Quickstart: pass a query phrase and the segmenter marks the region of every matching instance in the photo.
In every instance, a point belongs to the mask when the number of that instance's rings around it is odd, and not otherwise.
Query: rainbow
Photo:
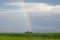
[[[30,18],[28,14],[28,8],[27,10],[26,5],[24,1],[25,0],[22,0],[22,5],[21,5],[23,9],[25,17],[26,17],[27,23],[27,28],[28,30],[27,31],[31,32],[32,30],[31,25]]]

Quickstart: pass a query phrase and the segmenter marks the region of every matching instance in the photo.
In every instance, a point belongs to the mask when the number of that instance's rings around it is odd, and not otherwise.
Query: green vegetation
[[[0,40],[60,40],[60,33],[0,33]]]

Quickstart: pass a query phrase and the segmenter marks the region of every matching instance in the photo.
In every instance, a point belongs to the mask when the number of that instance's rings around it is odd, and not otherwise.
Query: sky
[[[26,9],[27,9],[29,18],[30,20],[32,31],[33,32],[60,32],[60,0],[24,0]],[[26,16],[23,10],[24,10],[22,3],[22,0],[0,0],[0,32],[26,32],[27,30],[27,23],[28,19],[26,19]]]

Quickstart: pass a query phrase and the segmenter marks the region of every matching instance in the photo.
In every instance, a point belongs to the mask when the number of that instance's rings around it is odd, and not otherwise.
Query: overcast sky
[[[60,0],[24,0],[25,2],[26,8],[27,8],[30,19],[31,25],[32,25],[31,28],[32,26],[32,31],[35,32],[60,32]],[[27,20],[23,10],[22,3],[22,1],[20,0],[0,0],[0,32],[23,32],[27,31]]]

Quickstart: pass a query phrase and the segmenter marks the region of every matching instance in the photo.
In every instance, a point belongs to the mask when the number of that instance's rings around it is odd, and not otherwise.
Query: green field
[[[60,33],[30,33],[32,34],[28,33],[0,33],[0,40],[60,40]]]

